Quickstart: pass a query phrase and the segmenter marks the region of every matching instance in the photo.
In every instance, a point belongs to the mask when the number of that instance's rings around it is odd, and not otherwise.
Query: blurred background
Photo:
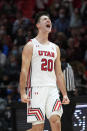
[[[73,109],[73,113],[69,114],[72,119],[72,123],[73,131],[87,131],[87,75],[87,0],[0,0],[0,131],[20,131],[18,130],[24,131],[32,126],[27,124],[26,123],[26,105],[21,103],[20,101],[19,86],[19,78],[21,67],[21,56],[22,50],[25,44],[36,35],[36,32],[34,22],[35,13],[39,11],[46,10],[44,11],[50,12],[49,13],[51,17],[53,28],[52,26],[52,31],[49,36],[49,40],[50,40],[59,46],[61,51],[61,61],[63,60],[62,70],[65,66],[65,62],[69,64],[72,69],[73,73],[74,85],[75,86],[70,89],[67,88],[68,93],[71,100],[71,106],[74,105],[73,107],[67,107],[67,110],[65,106],[64,108],[65,112],[66,110],[69,111],[69,109]],[[48,121],[45,127],[48,130],[50,130],[49,125]],[[65,127],[67,121],[62,125]],[[69,77],[68,80],[69,82]],[[72,114],[73,116],[70,115]],[[64,130],[63,128],[62,131]]]

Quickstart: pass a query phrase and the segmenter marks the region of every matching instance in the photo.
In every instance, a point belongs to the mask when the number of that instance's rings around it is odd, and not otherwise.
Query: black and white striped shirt
[[[74,76],[73,70],[70,64],[68,63],[67,62],[65,68],[62,68],[62,69],[64,76],[66,87],[67,91],[75,91],[75,87]],[[62,63],[61,64],[62,66]]]

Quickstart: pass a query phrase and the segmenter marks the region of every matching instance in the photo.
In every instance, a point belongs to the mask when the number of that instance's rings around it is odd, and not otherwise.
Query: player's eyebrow
[[[45,20],[49,19],[50,21],[50,18],[48,17],[44,17],[43,20]]]

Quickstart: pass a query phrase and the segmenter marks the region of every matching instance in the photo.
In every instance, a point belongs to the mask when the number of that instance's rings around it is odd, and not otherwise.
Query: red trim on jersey
[[[31,96],[31,88],[30,84],[31,86],[30,75],[30,68],[28,73],[27,80],[27,85],[28,93],[29,99]]]
[[[31,38],[28,42],[32,42]]]
[[[29,98],[33,97],[30,95],[32,95],[31,92],[31,66],[30,66],[27,77],[27,84],[28,94],[26,94],[30,97]],[[29,41],[30,42],[32,42],[31,38]]]

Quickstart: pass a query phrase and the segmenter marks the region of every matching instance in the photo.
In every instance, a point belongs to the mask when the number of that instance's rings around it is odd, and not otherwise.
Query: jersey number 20
[[[48,60],[44,58],[40,61],[42,62],[41,66],[41,70],[44,71],[52,71],[53,69],[53,60],[52,59],[48,59]]]

